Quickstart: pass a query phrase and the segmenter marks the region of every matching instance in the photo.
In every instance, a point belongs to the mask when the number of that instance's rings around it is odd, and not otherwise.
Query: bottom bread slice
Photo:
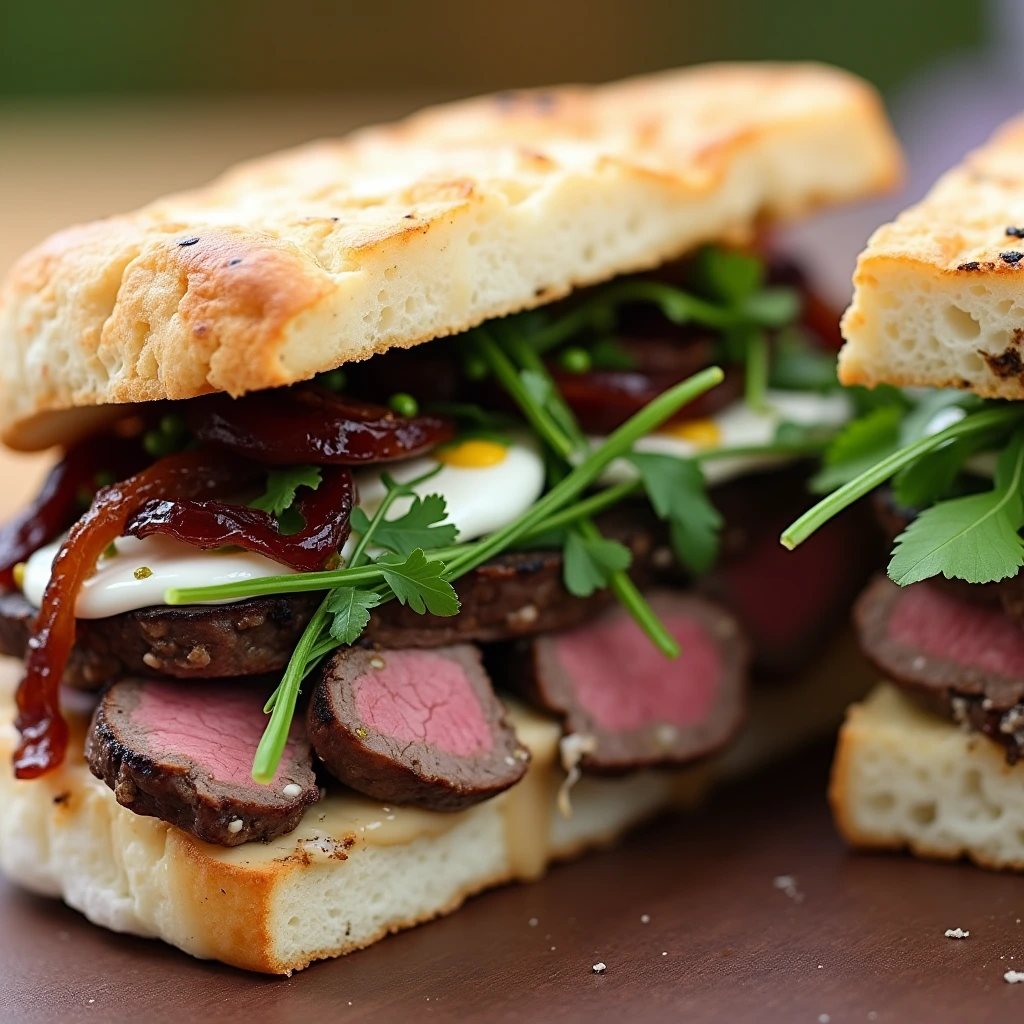
[[[558,760],[558,724],[520,706],[511,709],[516,730],[534,755],[527,777],[508,792],[466,811],[446,814],[405,807],[387,807],[339,787],[310,809],[295,831],[268,844],[250,843],[230,849],[206,844],[157,819],[138,816],[117,803],[111,790],[91,775],[80,753],[87,716],[73,716],[73,744],[65,766],[40,780],[19,782],[0,770],[0,867],[12,880],[39,893],[59,897],[97,924],[119,931],[160,938],[192,954],[267,973],[290,973],[318,959],[337,956],[366,946],[390,933],[451,911],[472,894],[505,882],[538,878],[549,863],[613,841],[627,829],[664,809],[692,807],[717,783],[743,775],[837,725],[848,702],[863,694],[870,677],[848,638],[839,639],[816,670],[790,682],[756,689],[744,733],[722,756],[677,772],[641,772],[619,778],[584,777],[571,791],[572,816],[565,817],[557,810],[557,795],[565,777]],[[7,701],[21,666],[2,658],[0,692]],[[8,761],[15,737],[12,726],[0,730],[0,759]]]
[[[1004,749],[983,735],[971,732],[925,711],[890,683],[880,683],[864,701],[851,707],[842,727],[831,779],[830,798],[838,830],[851,845],[864,848],[909,849],[919,856],[946,859],[965,857],[984,867],[1024,870],[1024,762],[1011,766],[1005,762]]]

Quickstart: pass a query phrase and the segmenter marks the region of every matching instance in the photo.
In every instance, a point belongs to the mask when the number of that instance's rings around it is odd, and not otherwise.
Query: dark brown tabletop
[[[1024,965],[1024,880],[956,865],[923,864],[900,856],[851,855],[832,833],[823,797],[828,753],[821,750],[767,773],[755,784],[723,793],[698,815],[660,822],[636,834],[621,847],[551,871],[544,882],[486,893],[447,919],[395,936],[360,954],[315,966],[288,979],[253,976],[219,965],[194,960],[161,944],[103,932],[58,903],[27,896],[0,882],[0,1018],[4,1021],[208,1021],[271,1024],[280,1021],[498,1021],[609,1022],[670,1020],[747,1022],[1006,1022],[1024,1019],[1024,986],[1005,983],[1004,972]],[[949,927],[970,930],[967,940],[945,938]],[[608,965],[603,976],[591,972],[596,962]]]

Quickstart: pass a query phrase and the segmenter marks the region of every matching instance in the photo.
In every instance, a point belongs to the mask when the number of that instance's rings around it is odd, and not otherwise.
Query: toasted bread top
[[[467,329],[482,321],[551,301],[582,285],[656,266],[707,241],[748,239],[761,219],[789,218],[823,204],[852,199],[889,187],[899,173],[899,153],[877,96],[865,83],[846,73],[820,65],[709,65],[594,87],[569,87],[496,95],[426,110],[406,120],[242,164],[205,188],[160,199],[141,210],[60,232],[20,259],[0,289],[0,430],[7,444],[30,450],[69,440],[106,416],[111,405],[193,397],[218,390],[234,395],[302,380],[347,362]]]

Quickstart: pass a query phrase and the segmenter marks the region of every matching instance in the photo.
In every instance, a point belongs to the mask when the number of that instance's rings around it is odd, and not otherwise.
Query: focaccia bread
[[[857,262],[854,299],[841,324],[846,343],[840,355],[840,379],[845,384],[953,387],[971,390],[984,397],[1020,399],[1024,393],[1024,118],[1005,125],[987,145],[969,155],[963,163],[940,178],[924,200],[875,232]]]
[[[601,87],[573,87],[493,96],[429,110],[398,123],[244,164],[204,189],[164,198],[141,210],[61,232],[22,258],[0,289],[0,430],[6,443],[28,450],[67,440],[113,412],[97,406],[224,392],[234,394],[293,383],[352,360],[466,329],[486,319],[548,302],[581,285],[656,266],[707,241],[748,239],[762,218],[788,218],[824,204],[862,197],[890,186],[899,172],[898,152],[876,93],[848,73],[816,65],[720,65],[672,72]]]
[[[557,755],[560,724],[522,707],[512,712],[518,736],[533,753],[529,774],[509,791],[465,811],[447,813],[382,805],[339,785],[309,810],[297,829],[268,843],[252,842],[231,848],[207,844],[158,819],[139,816],[118,803],[112,791],[90,773],[81,753],[86,717],[72,717],[74,734],[67,762],[54,773],[33,781],[15,781],[8,771],[0,771],[0,869],[16,883],[40,893],[62,898],[97,924],[118,931],[160,938],[194,955],[268,973],[290,973],[318,959],[337,956],[369,945],[388,934],[454,910],[470,895],[501,883],[538,878],[550,863],[611,842],[632,826],[669,807],[690,807],[716,785],[746,775],[837,725],[846,704],[864,693],[869,676],[848,635],[836,641],[820,664],[794,680],[753,689],[749,723],[736,742],[716,758],[673,772],[641,771],[617,778],[585,776],[570,791],[572,815],[566,819],[557,809],[559,788],[566,779]],[[0,658],[0,722],[11,721],[10,694],[20,672],[20,663]],[[0,762],[9,760],[15,736],[13,726],[0,724]]]
[[[911,699],[890,684],[880,684],[863,703],[851,706],[841,732],[830,788],[830,798],[838,830],[852,846],[870,849],[909,849],[919,856],[946,859],[968,858],[984,867],[1024,870],[1024,762],[1007,765],[1002,748],[980,733],[966,731],[949,721],[922,710]]]

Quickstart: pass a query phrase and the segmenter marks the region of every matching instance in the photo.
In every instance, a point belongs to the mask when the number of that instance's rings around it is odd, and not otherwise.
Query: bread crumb
[[[829,1024],[830,1020],[830,1015],[826,1013],[821,1013],[818,1018],[820,1024]]]
[[[958,927],[954,929],[947,929],[944,934],[946,938],[957,939],[966,939],[971,933]]]
[[[641,923],[646,924],[650,922],[650,916],[647,914],[643,914],[640,919]]]
[[[1017,971],[1011,969],[1004,973],[1003,977],[1006,982],[1010,984],[1015,984],[1024,982],[1024,971]]]
[[[605,972],[607,968],[605,962],[597,962],[592,967],[592,972],[595,974],[601,974]]]
[[[795,902],[799,903],[803,901],[804,895],[798,888],[795,876],[787,875],[780,875],[773,878],[773,886],[778,889]]]
[[[531,917],[528,922],[530,927],[536,927],[539,923],[538,918],[534,917]]]

